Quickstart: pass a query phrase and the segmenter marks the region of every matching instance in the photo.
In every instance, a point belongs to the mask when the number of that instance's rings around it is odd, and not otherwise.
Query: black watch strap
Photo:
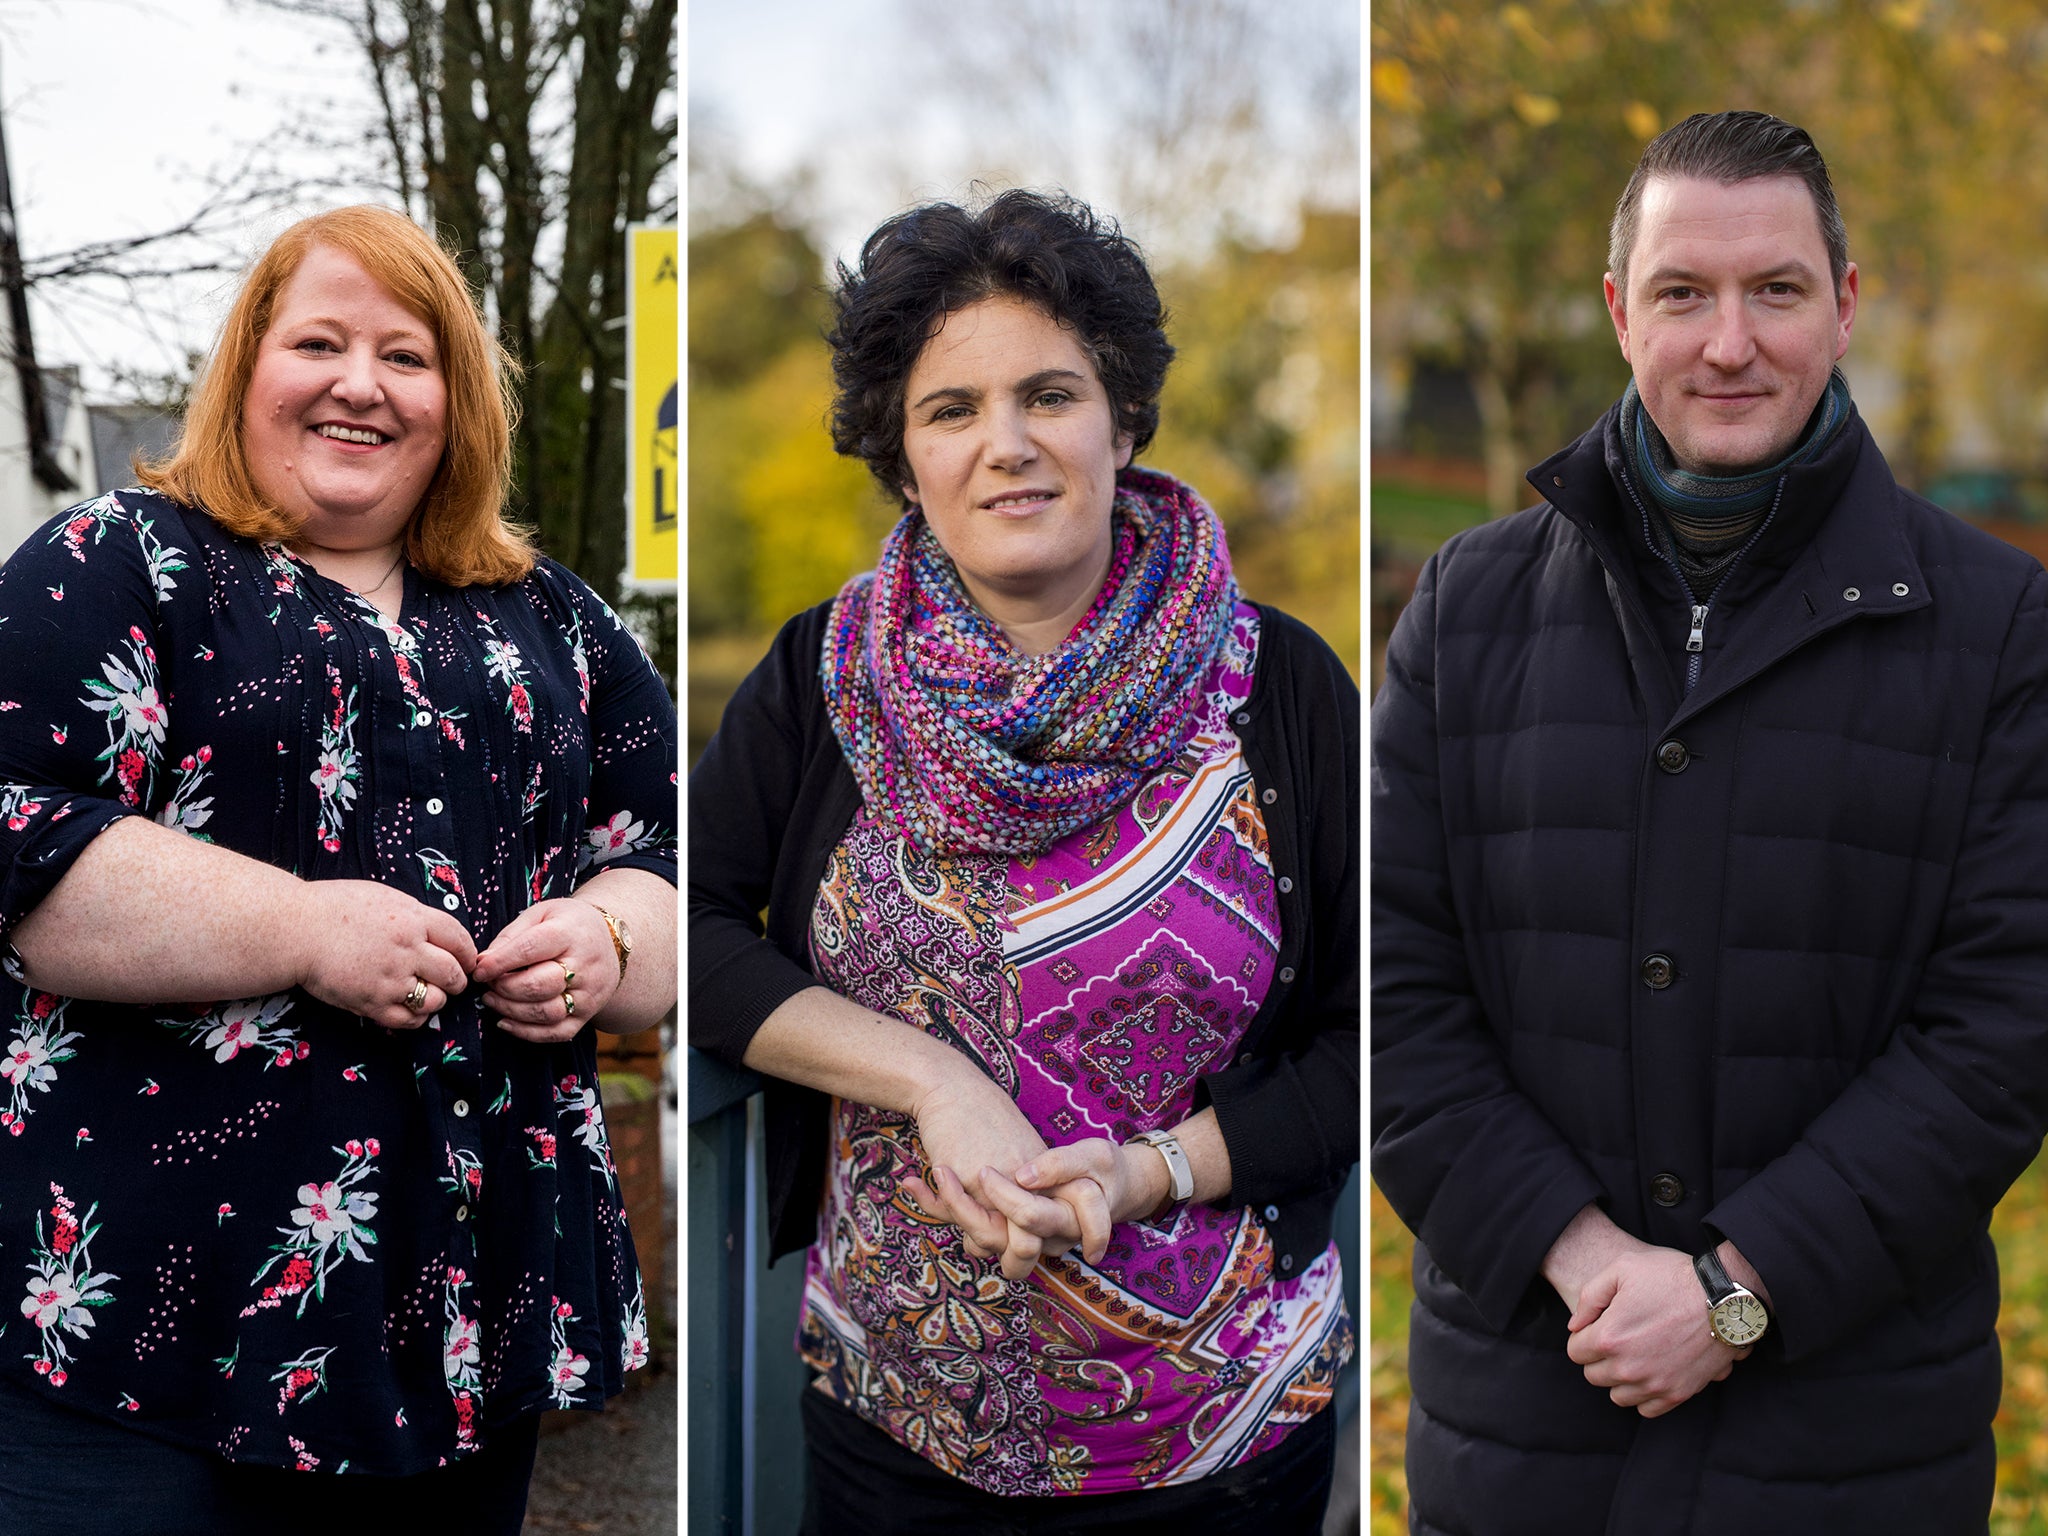
[[[1715,1248],[1710,1248],[1692,1258],[1693,1267],[1706,1292],[1709,1306],[1715,1305],[1741,1288],[1729,1275]]]

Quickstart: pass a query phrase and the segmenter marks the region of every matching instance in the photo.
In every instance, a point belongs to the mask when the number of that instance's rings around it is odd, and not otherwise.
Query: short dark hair
[[[1847,232],[1825,162],[1807,131],[1765,112],[1739,110],[1712,114],[1694,114],[1659,134],[1645,149],[1619,201],[1611,224],[1608,266],[1625,301],[1627,273],[1645,187],[1654,176],[1693,177],[1727,185],[1780,175],[1801,179],[1812,197],[1836,290],[1839,294],[1848,268]]]
[[[863,459],[880,484],[900,501],[910,473],[903,451],[906,384],[918,357],[947,315],[991,297],[1011,296],[1030,302],[1073,332],[1101,378],[1118,431],[1131,437],[1134,456],[1147,446],[1157,430],[1160,392],[1175,350],[1165,336],[1166,314],[1139,248],[1117,225],[1072,197],[1010,189],[974,212],[944,201],[920,206],[887,220],[865,241],[857,268],[837,263],[836,324],[829,334],[836,391],[829,419],[836,451]]]

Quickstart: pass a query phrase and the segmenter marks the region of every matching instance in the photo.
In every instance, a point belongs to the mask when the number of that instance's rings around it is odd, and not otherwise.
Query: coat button
[[[1294,884],[1290,877],[1281,876],[1276,883],[1278,891],[1283,894],[1291,892]]]
[[[1690,753],[1680,740],[1670,739],[1661,744],[1656,753],[1656,761],[1659,768],[1668,774],[1679,774],[1689,765]]]
[[[1662,954],[1652,954],[1643,961],[1640,968],[1641,979],[1650,989],[1659,990],[1667,988],[1675,978],[1675,968],[1669,957]]]
[[[1684,1183],[1676,1176],[1669,1173],[1659,1173],[1650,1180],[1649,1188],[1653,1202],[1662,1207],[1674,1207],[1681,1203],[1685,1195]]]
[[[1290,1254],[1280,1256],[1279,1267],[1283,1273],[1291,1272],[1294,1266],[1294,1257]]]
[[[1264,804],[1271,805],[1277,801],[1278,797],[1276,789],[1268,788],[1262,791],[1260,798]]]
[[[1280,1214],[1278,1206],[1270,1204],[1264,1208],[1263,1217],[1268,1223],[1277,1220]]]
[[[1282,967],[1278,973],[1278,980],[1284,983],[1290,983],[1295,979],[1296,973],[1295,969],[1291,967]]]
[[[1249,724],[1251,717],[1248,711],[1239,711],[1234,716],[1234,723],[1241,726]]]

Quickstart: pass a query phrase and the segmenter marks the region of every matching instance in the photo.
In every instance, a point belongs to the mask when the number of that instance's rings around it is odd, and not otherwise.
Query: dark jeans
[[[230,1463],[209,1453],[171,1445],[131,1428],[54,1403],[27,1388],[0,1378],[0,1533],[60,1532],[67,1536],[274,1536],[396,1536],[419,1531],[444,1536],[519,1536],[536,1449],[538,1413],[491,1433],[485,1448],[444,1468],[410,1477],[341,1476]]]
[[[1334,1411],[1320,1412],[1271,1451],[1192,1483],[1163,1488],[1091,1495],[1005,1497],[984,1492],[942,1471],[817,1390],[806,1388],[801,1406],[806,1442],[804,1536],[897,1536],[1067,1536],[1071,1533],[1140,1533],[1156,1530],[1182,1536],[1313,1536],[1320,1531],[1334,1476],[1336,1439]]]

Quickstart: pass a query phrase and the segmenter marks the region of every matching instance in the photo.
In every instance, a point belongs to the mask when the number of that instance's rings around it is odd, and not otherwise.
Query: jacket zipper
[[[1768,513],[1722,571],[1703,602],[1695,593],[1675,557],[1667,553],[1653,536],[1647,507],[1636,491],[1626,469],[1621,469],[1621,479],[1640,515],[1645,542],[1672,571],[1687,599],[1688,631],[1685,647],[1687,655],[1684,694],[1689,695],[1699,681],[1703,665],[1704,631],[1714,595],[1774,520],[1788,477],[1781,474]]]

